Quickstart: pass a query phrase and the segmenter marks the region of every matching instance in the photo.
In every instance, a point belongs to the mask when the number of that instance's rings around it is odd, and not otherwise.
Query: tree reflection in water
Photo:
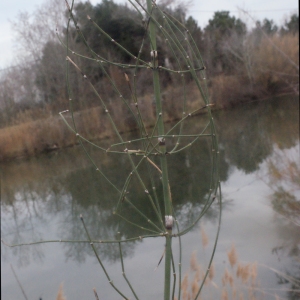
[[[108,186],[104,180],[96,175],[95,169],[91,167],[79,149],[73,148],[49,155],[45,155],[27,160],[2,164],[1,234],[3,239],[11,244],[15,244],[43,239],[85,240],[86,236],[78,215],[83,214],[91,235],[103,239],[113,239],[119,230],[122,238],[128,238],[145,234],[145,231],[119,219],[113,214],[118,194]],[[220,180],[226,183],[235,167],[247,174],[257,174],[270,188],[272,192],[270,198],[273,209],[282,216],[277,224],[277,230],[285,242],[272,250],[279,256],[290,255],[295,260],[295,270],[286,270],[299,279],[299,218],[300,213],[299,202],[299,152],[295,152],[299,146],[299,99],[279,99],[264,103],[245,105],[232,110],[217,113],[215,119],[218,127],[220,148]],[[178,154],[175,159],[170,158],[170,182],[174,183],[172,189],[175,214],[182,227],[188,226],[198,215],[209,192],[210,170],[209,146],[200,143],[186,151]],[[119,188],[122,183],[120,178],[126,178],[129,168],[121,158],[95,153],[91,148],[91,155],[101,162],[103,170]],[[19,247],[12,250],[13,255],[19,266],[29,265],[32,261],[43,260],[44,256],[43,249],[44,245],[30,247]],[[63,247],[66,259],[84,263],[87,256],[93,256],[90,245],[79,243],[71,244],[65,243]],[[135,205],[154,221],[155,216],[145,200],[146,194],[134,185],[138,184],[133,181],[128,193],[133,193],[138,200]],[[119,259],[119,248],[113,244],[97,245],[100,255],[109,261],[113,262]],[[132,243],[123,243],[123,256],[132,257],[137,246],[141,244],[143,240],[138,240]],[[212,205],[205,218],[214,221],[217,217],[217,211]],[[126,218],[131,219],[130,211],[125,205],[122,212]],[[137,222],[147,228],[147,222],[136,214]],[[2,252],[2,259],[6,260],[7,250]],[[162,190],[158,187],[157,194],[161,194]],[[291,294],[289,299],[297,299]],[[196,116],[200,121],[201,127],[201,116]]]

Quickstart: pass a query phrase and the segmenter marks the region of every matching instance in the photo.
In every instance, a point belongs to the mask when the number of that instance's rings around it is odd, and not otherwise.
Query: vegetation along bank
[[[52,0],[37,10],[33,16],[22,12],[14,24],[16,35],[18,40],[19,54],[16,58],[17,65],[1,72],[0,91],[0,161],[32,155],[78,144],[75,134],[68,129],[57,113],[69,108],[69,98],[67,94],[65,57],[67,52],[52,29],[57,27],[62,44],[66,39],[65,20],[65,9],[63,1]],[[243,21],[232,16],[226,11],[217,11],[204,28],[200,28],[194,19],[186,15],[184,7],[171,8],[164,7],[165,11],[181,21],[191,34],[203,57],[207,75],[207,84],[211,102],[215,108],[223,108],[249,101],[255,101],[282,94],[299,94],[299,16],[295,14],[290,16],[282,26],[278,26],[271,20],[258,21],[250,30]],[[135,10],[112,1],[104,0],[95,6],[88,2],[80,2],[76,4],[74,12],[87,42],[94,51],[112,61],[136,64],[131,56],[112,45],[104,34],[100,34],[86,17],[88,15],[109,35],[132,53],[137,54],[145,34],[145,23],[140,18]],[[105,71],[127,100],[129,108],[133,105],[131,91],[122,68],[103,64],[104,68],[100,68],[93,60],[85,60],[83,56],[91,56],[75,29],[71,32],[70,49],[75,49],[81,55],[71,55],[72,59],[89,78],[106,103],[120,130],[125,132],[136,128],[134,119],[126,107],[121,106],[112,84],[104,74]],[[112,133],[98,99],[79,73],[70,68],[70,89],[74,96],[72,100],[75,120],[80,134],[89,139],[110,137]],[[182,117],[182,108],[176,99],[183,96],[178,86],[182,84],[182,79],[179,74],[161,71],[160,75],[166,122]],[[152,126],[155,121],[155,111],[152,86],[152,73],[142,69],[136,77],[138,101],[146,126]],[[191,112],[201,104],[201,97],[187,74],[185,78],[187,104],[186,111]],[[162,37],[158,37],[158,51],[159,65],[171,69],[174,62],[170,50]],[[143,51],[140,58],[150,62],[150,53]],[[131,83],[133,82],[133,71],[129,69],[126,73]],[[149,42],[146,38],[144,49],[149,49]],[[66,115],[66,119],[70,121],[70,116]]]

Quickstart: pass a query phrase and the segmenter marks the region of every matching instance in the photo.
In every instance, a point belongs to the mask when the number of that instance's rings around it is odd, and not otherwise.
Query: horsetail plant
[[[113,282],[103,262],[97,252],[95,244],[104,243],[114,243],[118,245],[123,276],[135,299],[140,299],[126,275],[123,259],[122,244],[146,238],[165,238],[164,262],[164,300],[177,299],[181,299],[181,264],[183,246],[181,242],[181,237],[193,229],[199,221],[206,213],[214,201],[218,202],[219,208],[218,225],[213,250],[211,254],[206,273],[195,298],[196,300],[200,294],[212,263],[219,235],[222,208],[221,189],[219,180],[218,161],[219,152],[215,126],[210,105],[206,82],[205,67],[198,49],[190,33],[183,24],[158,6],[155,1],[147,0],[145,6],[137,0],[128,0],[144,21],[144,36],[138,53],[132,53],[123,47],[119,41],[115,40],[107,33],[89,16],[86,17],[94,28],[111,43],[129,56],[133,62],[128,64],[115,62],[104,57],[92,49],[82,31],[74,13],[74,0],[70,4],[65,0],[69,17],[66,29],[66,38],[65,42],[57,35],[66,50],[66,78],[69,97],[69,110],[61,112],[60,115],[65,123],[77,138],[80,145],[96,171],[119,196],[115,200],[114,215],[142,231],[142,235],[122,239],[119,232],[115,240],[101,240],[101,237],[92,237],[82,215],[80,216],[87,238],[86,240],[49,240],[9,246],[14,247],[24,245],[55,242],[74,243],[89,243],[107,279],[115,291],[125,299],[129,299]],[[204,199],[204,205],[199,215],[195,218],[183,229],[177,220],[172,200],[172,186],[177,183],[170,182],[168,163],[170,158],[195,146],[197,142],[208,143],[211,151],[211,177],[208,196]],[[87,84],[98,100],[103,110],[103,116],[111,127],[117,140],[107,148],[99,145],[78,132],[73,107],[74,98],[70,78],[70,71],[71,67],[80,73]],[[138,137],[129,141],[124,138],[117,122],[117,118],[101,91],[76,62],[77,58],[88,60],[97,65],[120,100],[118,105],[126,109],[133,119],[138,130]],[[107,174],[103,173],[99,164],[88,151],[88,144],[109,155],[125,155],[131,167],[131,171],[127,175],[121,188],[112,181]],[[171,128],[166,123],[162,91],[161,72],[179,76],[183,94],[177,99],[168,100],[172,102],[181,103],[181,116]],[[151,72],[154,98],[155,111],[151,126],[144,120],[148,118],[149,111],[143,111],[138,92],[139,76],[141,72]],[[135,199],[134,193],[129,193],[133,179],[138,182],[139,188],[143,191],[152,211],[150,219],[137,205],[139,199]],[[205,110],[207,118],[207,123],[198,133],[185,133],[185,124],[187,120]],[[124,81],[130,91],[128,99],[124,96],[108,71],[109,66],[117,67],[124,72]],[[70,47],[70,36],[73,25],[77,36],[88,50],[90,56],[85,56]],[[160,65],[158,43],[164,43],[169,49],[173,67]],[[188,103],[187,84],[188,80],[193,81],[200,95],[193,107],[189,107]],[[179,260],[177,265],[174,260],[172,241],[175,237],[179,239]],[[131,210],[132,219],[126,218],[121,212],[125,209]],[[141,172],[141,168],[146,168],[151,187]],[[70,122],[66,117],[67,112],[72,117]],[[143,220],[147,225],[140,224],[137,220]],[[158,193],[158,186],[163,192]],[[148,61],[143,57],[149,57]]]

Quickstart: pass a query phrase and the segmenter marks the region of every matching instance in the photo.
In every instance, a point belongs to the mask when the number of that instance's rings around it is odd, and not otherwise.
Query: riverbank
[[[75,145],[79,143],[79,139],[74,132],[70,130],[58,113],[57,114],[46,118],[24,122],[17,125],[0,129],[0,161],[5,161],[14,159],[27,157],[57,150]],[[115,136],[114,128],[110,125],[105,112],[102,107],[99,106],[76,112],[73,115],[76,126],[76,131],[83,137],[90,140],[103,139]],[[180,89],[170,88],[165,90],[162,96],[163,100],[164,118],[165,122],[169,122],[178,119],[182,116],[182,101],[172,101],[179,98]],[[123,110],[119,103],[113,102],[108,107],[111,116],[114,121],[117,128],[120,133],[136,130],[137,126],[133,116]],[[148,128],[155,124],[155,109],[152,95],[145,95],[139,101],[139,108],[145,127]],[[186,104],[186,111],[191,112],[200,107],[204,106],[204,102],[195,86],[188,86],[186,96],[188,100]],[[73,128],[72,117],[68,111],[64,116],[69,125]]]
[[[17,125],[0,129],[0,161],[4,161],[28,157],[40,154],[55,151],[64,148],[73,146],[79,143],[78,137],[67,126],[58,114],[36,120],[28,120]],[[213,109],[222,109],[229,108],[244,103],[252,101],[261,101],[266,99],[271,96],[264,93],[252,92],[241,82],[239,89],[235,78],[221,76],[213,78],[208,85],[212,104],[214,104]],[[74,113],[74,119],[77,128],[77,132],[83,137],[90,140],[104,139],[115,135],[113,127],[109,123],[101,106],[99,106]],[[177,88],[168,88],[163,92],[164,118],[165,122],[170,122],[181,118],[182,114],[182,101],[175,101],[181,96],[181,89]],[[128,132],[137,129],[134,117],[123,111],[120,106],[111,104],[109,109],[117,127],[120,132]],[[152,127],[155,123],[155,108],[153,104],[153,95],[145,95],[139,101],[139,108],[146,128]],[[189,84],[186,89],[187,102],[185,112],[189,113],[205,105],[198,90],[195,85]],[[67,122],[72,126],[72,119],[70,113],[64,113]]]

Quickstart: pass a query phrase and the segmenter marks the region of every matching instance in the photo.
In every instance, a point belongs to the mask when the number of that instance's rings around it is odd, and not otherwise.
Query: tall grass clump
[[[181,241],[181,237],[191,231],[208,210],[214,202],[218,203],[219,215],[214,244],[209,260],[200,282],[193,287],[193,298],[198,299],[206,279],[212,276],[212,263],[217,243],[220,228],[222,204],[218,167],[218,158],[219,154],[217,137],[206,85],[205,67],[200,54],[190,33],[181,22],[168,13],[168,9],[158,6],[155,1],[148,0],[145,5],[138,1],[129,0],[140,19],[134,21],[144,24],[144,33],[138,53],[132,53],[123,46],[122,42],[111,37],[87,14],[90,30],[96,30],[110,42],[111,46],[126,54],[129,62],[119,62],[117,56],[113,59],[94,51],[90,46],[81,28],[82,21],[74,13],[74,1],[66,3],[69,17],[66,29],[66,39],[59,39],[66,50],[66,76],[69,98],[69,108],[60,114],[67,127],[80,144],[88,159],[95,169],[95,174],[109,186],[115,194],[113,214],[119,222],[127,222],[135,229],[130,238],[124,238],[119,224],[115,239],[105,240],[95,234],[87,222],[88,216],[79,215],[86,235],[85,241],[41,241],[28,244],[53,242],[82,243],[89,243],[110,285],[124,299],[142,299],[144,295],[138,295],[135,287],[126,275],[122,245],[147,238],[160,238],[165,240],[164,263],[164,284],[163,299],[180,299],[183,292],[182,261],[185,246]],[[192,217],[187,224],[181,224],[177,221],[173,200],[177,195],[172,193],[179,182],[174,181],[170,175],[170,162],[178,156],[189,152],[192,147],[198,147],[202,143],[206,144],[210,155],[210,182],[204,198],[198,200],[203,203],[201,211]],[[91,91],[101,107],[97,117],[115,141],[107,148],[97,142],[89,140],[89,136],[82,128],[80,120],[73,111],[78,99],[76,92],[77,87],[71,84],[74,70],[82,75],[82,84]],[[123,277],[129,288],[131,295],[125,295],[114,282],[97,249],[98,245],[105,243],[115,244],[119,247],[120,259]],[[101,163],[89,151],[90,145],[106,155],[124,157],[120,168],[128,168],[127,177],[117,181],[111,175],[102,173]],[[89,76],[89,69],[98,68],[100,76],[106,78],[107,87],[119,98],[112,103],[105,95],[104,89],[97,87],[97,80]],[[144,84],[147,77],[147,84],[152,92],[153,98],[140,98],[138,84]],[[172,77],[176,90],[175,94],[164,88],[163,79],[167,76]],[[135,138],[127,141],[123,134],[128,123],[136,129]],[[207,112],[201,115],[201,125],[187,130],[186,121],[192,118],[193,122],[199,122],[199,112]],[[77,44],[88,48],[89,55],[82,55],[76,48]],[[168,57],[159,57],[161,47],[168,48]],[[168,116],[174,114],[178,119],[175,124],[168,124]],[[192,87],[198,90],[194,99],[189,99],[189,91]],[[173,239],[179,239],[178,248],[174,250]],[[84,61],[90,68],[85,68]],[[70,43],[74,39],[78,43]],[[127,118],[120,119],[120,115]]]
[[[226,258],[219,264],[213,262],[210,267],[208,276],[203,289],[202,293],[198,299],[243,300],[254,300],[275,299],[273,300],[286,299],[281,296],[283,291],[293,295],[291,299],[298,299],[299,293],[300,281],[295,277],[288,273],[286,273],[256,262],[245,262],[240,259],[234,244],[232,244],[230,249],[226,250]],[[197,261],[197,251],[193,251],[190,257],[190,267],[185,273],[181,284],[182,294],[180,299],[185,300],[194,299],[197,294],[197,290],[205,275],[205,266]],[[270,276],[275,274],[277,278],[287,283],[288,281],[292,286],[292,288],[286,287],[281,287],[277,289],[267,289],[261,286],[258,276],[262,270],[268,271]],[[203,252],[207,247],[209,243],[208,238],[202,239],[202,244]],[[201,225],[201,236],[207,235]],[[175,297],[175,300],[179,299]]]

